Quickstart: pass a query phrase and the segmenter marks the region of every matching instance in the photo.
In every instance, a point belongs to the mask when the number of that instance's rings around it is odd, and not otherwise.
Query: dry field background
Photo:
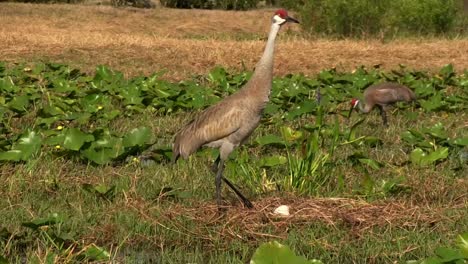
[[[160,8],[146,10],[127,8],[114,8],[109,6],[75,5],[52,5],[0,3],[0,59],[13,62],[24,61],[51,60],[66,63],[91,72],[97,64],[106,64],[129,75],[146,74],[166,69],[165,79],[180,80],[196,74],[205,74],[218,64],[233,70],[252,69],[261,54],[269,27],[269,19],[272,9],[239,12],[235,11],[182,10]],[[414,68],[429,70],[437,69],[448,63],[454,63],[458,71],[468,68],[468,39],[410,39],[396,40],[385,43],[378,40],[342,40],[320,39],[305,36],[298,25],[289,25],[281,31],[277,47],[275,73],[281,75],[296,73],[313,74],[324,68],[336,67],[343,70],[349,70],[361,65],[381,64],[386,69],[398,67],[399,63]]]
[[[280,181],[289,173],[288,169],[268,170],[258,167],[258,159],[268,153],[268,149],[244,147],[237,153],[243,160],[226,169],[254,203],[257,210],[244,210],[230,191],[224,188],[225,199],[233,204],[226,215],[219,216],[213,195],[214,186],[209,166],[212,161],[208,152],[172,166],[163,162],[150,165],[121,164],[113,166],[95,166],[56,154],[40,155],[25,163],[12,164],[2,163],[0,169],[0,255],[20,263],[45,263],[49,256],[56,257],[55,263],[74,263],[82,249],[95,244],[111,253],[112,263],[247,263],[259,243],[276,239],[284,241],[300,254],[310,258],[322,259],[326,263],[395,263],[432,256],[436,247],[449,245],[457,235],[468,230],[467,190],[466,172],[454,168],[449,161],[424,169],[405,164],[408,149],[399,136],[410,127],[420,131],[440,121],[452,138],[467,134],[466,112],[426,112],[421,109],[400,109],[390,113],[390,128],[380,126],[380,117],[376,112],[370,115],[357,133],[381,138],[385,146],[369,149],[369,157],[385,164],[381,169],[372,172],[374,190],[367,196],[362,194],[367,181],[363,172],[350,166],[349,160],[336,165],[340,167],[330,184],[322,187],[323,193],[313,196],[270,190],[269,178]],[[273,9],[239,12],[231,11],[181,10],[159,8],[148,10],[91,5],[53,5],[0,3],[0,61],[36,63],[42,60],[60,62],[92,72],[98,64],[106,64],[130,76],[167,70],[164,78],[172,80],[187,80],[190,76],[208,73],[217,65],[236,71],[251,70],[261,55]],[[325,68],[336,67],[340,70],[351,70],[361,65],[382,64],[383,68],[392,69],[402,63],[419,70],[438,71],[443,64],[452,63],[458,71],[468,68],[468,39],[400,39],[384,43],[379,40],[343,40],[321,39],[306,35],[298,25],[288,25],[280,32],[275,59],[275,72],[278,76],[293,73],[314,74]],[[168,145],[175,132],[193,116],[188,110],[165,114],[149,109],[134,115],[122,115],[110,124],[109,130],[120,134],[142,125],[149,128],[159,143]],[[56,212],[68,218],[57,229],[71,234],[75,248],[59,248],[40,233],[31,231],[21,224]],[[293,122],[275,121],[262,123],[252,136],[252,142],[269,133],[278,134],[283,126],[300,127],[316,118],[311,115]],[[12,117],[7,123],[18,129],[33,127],[39,109],[27,113],[23,124]],[[291,205],[292,218],[274,218],[270,213],[281,204]],[[112,186],[116,191],[110,199],[89,190],[83,186]],[[384,188],[403,178],[401,193],[392,193]],[[348,148],[339,157],[348,157],[356,150]],[[174,188],[174,194],[162,190],[167,187]],[[179,193],[189,196],[176,198]]]

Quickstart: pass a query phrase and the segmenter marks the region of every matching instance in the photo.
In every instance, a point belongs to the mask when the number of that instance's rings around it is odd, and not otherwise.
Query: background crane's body
[[[363,95],[364,99],[364,106],[359,99],[353,99],[351,103],[351,107],[348,115],[348,119],[351,116],[353,109],[359,108],[360,111],[364,113],[369,113],[376,105],[379,109],[382,117],[383,123],[386,127],[388,125],[386,111],[387,106],[395,103],[401,101],[408,102],[412,101],[416,99],[416,97],[412,90],[405,86],[397,83],[384,82],[379,84],[373,85],[367,88]]]
[[[269,96],[271,89],[273,73],[273,63],[275,39],[281,26],[288,22],[298,22],[297,20],[290,18],[285,10],[278,10],[275,14],[272,20],[272,24],[267,43],[263,54],[250,80],[241,90],[218,103],[206,109],[185,126],[176,134],[173,149],[173,161],[175,162],[180,156],[186,158],[203,146],[219,148],[220,152],[220,156],[215,162],[216,176],[215,180],[217,203],[221,205],[221,197],[220,193],[221,179],[225,181],[236,193],[247,207],[252,208],[253,206],[250,201],[243,196],[223,175],[224,163],[234,148],[242,144],[252,133],[259,124],[263,110],[269,100]]]

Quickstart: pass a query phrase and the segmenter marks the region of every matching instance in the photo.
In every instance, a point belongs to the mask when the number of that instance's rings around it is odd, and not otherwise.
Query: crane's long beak
[[[349,119],[351,117],[352,113],[355,108],[355,106],[351,106],[351,107],[348,114],[347,118]]]
[[[286,21],[289,22],[298,23],[299,24],[301,23],[297,20],[293,18],[288,16],[287,18],[286,16]]]

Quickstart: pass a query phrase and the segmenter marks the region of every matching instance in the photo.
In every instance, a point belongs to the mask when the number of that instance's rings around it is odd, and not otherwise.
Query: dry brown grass
[[[197,74],[205,74],[217,64],[235,70],[241,70],[243,62],[248,69],[252,69],[261,54],[268,29],[271,10],[262,10],[242,12],[236,11],[180,10],[160,8],[151,10],[117,9],[108,6],[40,5],[1,3],[0,14],[0,59],[13,62],[43,59],[70,64],[91,72],[97,64],[106,64],[129,75],[142,73],[147,74],[164,69],[168,70],[165,77],[171,79],[180,79]],[[468,68],[468,39],[452,40],[420,39],[395,41],[385,44],[377,40],[334,40],[302,38],[299,26],[291,25],[283,29],[278,42],[275,70],[276,74],[298,73],[313,74],[324,68],[334,67],[345,70],[352,69],[360,65],[382,64],[383,68],[394,68],[401,64],[405,64],[411,67],[432,70],[451,62],[459,69]]]
[[[456,207],[436,209],[426,208],[403,202],[380,202],[370,203],[360,200],[341,198],[310,198],[287,197],[283,198],[266,198],[255,201],[255,209],[250,210],[237,206],[230,207],[223,213],[219,213],[217,205],[213,202],[208,203],[202,202],[187,207],[179,203],[175,203],[162,210],[159,205],[149,204],[139,200],[129,201],[124,205],[119,205],[119,210],[125,207],[137,213],[141,218],[155,226],[170,230],[177,230],[176,232],[205,241],[207,247],[215,245],[214,240],[223,241],[222,245],[216,244],[228,248],[231,241],[241,240],[245,243],[256,243],[263,238],[275,238],[286,239],[290,230],[296,228],[305,227],[313,223],[321,222],[335,229],[349,229],[350,235],[358,239],[363,233],[368,232],[374,227],[395,227],[411,229],[415,230],[422,227],[432,227],[441,222],[446,224],[447,221],[458,221],[461,215],[453,215],[450,219],[444,215],[446,211],[456,209]],[[274,215],[273,211],[280,205],[289,205],[291,214],[287,216]],[[88,237],[89,241],[96,241],[102,234],[113,233],[101,230]],[[201,228],[187,228],[187,221],[194,223]],[[216,235],[205,232],[210,228],[215,228]],[[158,211],[156,219],[151,213]]]

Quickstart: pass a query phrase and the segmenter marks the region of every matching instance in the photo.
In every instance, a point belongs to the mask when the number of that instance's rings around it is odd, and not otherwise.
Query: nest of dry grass
[[[205,240],[213,240],[213,234],[207,234],[207,229],[216,230],[216,240],[229,241],[233,239],[240,239],[253,242],[266,237],[284,239],[291,228],[300,229],[316,222],[320,222],[336,228],[348,227],[355,236],[359,237],[362,232],[376,226],[396,226],[406,228],[414,228],[424,225],[433,225],[442,219],[442,213],[429,208],[423,208],[402,202],[388,202],[370,203],[360,200],[344,198],[296,198],[267,198],[254,202],[255,209],[246,209],[239,205],[225,207],[224,211],[220,213],[215,203],[201,203],[188,207],[178,203],[171,204],[168,208],[159,211],[157,218],[149,216],[146,209],[134,207],[146,220],[163,227],[169,229]],[[290,216],[285,216],[274,214],[274,210],[281,205],[288,205],[290,209]],[[188,220],[201,228],[188,229],[186,224]]]

